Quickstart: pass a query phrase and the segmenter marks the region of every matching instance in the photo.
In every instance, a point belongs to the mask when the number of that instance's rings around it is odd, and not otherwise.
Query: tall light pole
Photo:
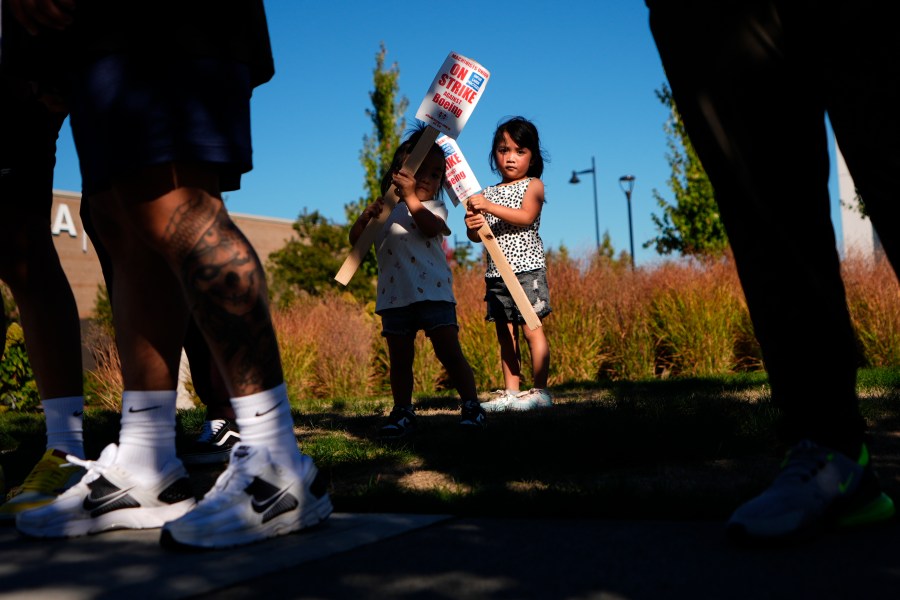
[[[631,175],[624,175],[619,178],[620,187],[625,192],[628,210],[629,234],[630,244],[631,266],[633,271],[635,266],[635,262],[633,238],[632,215],[631,200],[632,193],[635,183],[635,176]]]
[[[574,184],[580,183],[579,175],[591,173],[593,177],[593,194],[594,206],[595,228],[596,248],[599,253],[600,246],[599,222],[598,211],[596,176],[595,160],[592,155],[592,168],[580,171],[572,171],[572,176],[569,183]]]

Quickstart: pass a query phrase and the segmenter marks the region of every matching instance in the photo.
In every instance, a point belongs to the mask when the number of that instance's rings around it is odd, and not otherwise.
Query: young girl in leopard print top
[[[523,117],[515,117],[500,124],[495,132],[490,160],[491,167],[502,179],[498,185],[486,187],[482,194],[470,198],[465,218],[468,238],[475,242],[481,241],[476,231],[485,223],[489,226],[539,317],[543,319],[551,313],[543,243],[539,235],[540,217],[544,202],[544,187],[541,179],[545,159],[536,127]],[[493,262],[489,257],[485,278],[486,284],[487,320],[495,322],[506,390],[497,391],[495,399],[481,405],[486,411],[527,410],[552,405],[552,399],[546,388],[550,361],[550,348],[542,326],[534,330],[522,326],[525,322]],[[519,329],[523,331],[531,353],[534,387],[526,392],[520,392],[521,365],[519,341]]]

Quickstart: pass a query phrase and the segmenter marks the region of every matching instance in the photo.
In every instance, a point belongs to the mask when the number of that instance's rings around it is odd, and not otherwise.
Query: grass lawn
[[[482,432],[460,431],[455,397],[448,394],[417,398],[419,432],[406,441],[384,444],[375,440],[376,429],[390,408],[390,397],[299,402],[294,413],[295,429],[302,448],[330,478],[335,510],[366,512],[423,512],[509,516],[670,518],[674,519],[725,518],[738,503],[766,486],[776,471],[784,448],[777,448],[774,432],[778,412],[771,405],[763,373],[716,378],[570,385],[554,388],[555,407],[540,412],[493,414]],[[862,408],[871,428],[871,448],[886,491],[900,499],[900,369],[862,370],[859,379]],[[0,414],[0,460],[9,486],[20,482],[44,449],[42,416],[8,412]],[[93,457],[117,437],[118,415],[110,411],[88,410],[85,424],[88,456]],[[202,409],[179,413],[178,443],[191,439],[204,419]],[[207,467],[191,470],[198,495],[211,485],[219,469]]]

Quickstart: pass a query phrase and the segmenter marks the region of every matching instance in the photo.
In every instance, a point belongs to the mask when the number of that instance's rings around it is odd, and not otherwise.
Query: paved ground
[[[157,545],[158,532],[117,532],[69,541],[34,541],[21,538],[13,529],[0,529],[0,597],[51,600],[94,598],[260,598],[600,598],[617,599],[712,598],[860,598],[900,598],[900,525],[894,523],[878,528],[826,534],[815,541],[788,547],[761,549],[734,548],[723,540],[721,523],[683,522],[492,519],[418,515],[337,514],[314,530],[237,550],[200,553],[166,552]]]

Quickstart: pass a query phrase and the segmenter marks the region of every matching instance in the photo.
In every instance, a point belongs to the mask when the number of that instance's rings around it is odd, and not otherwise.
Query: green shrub
[[[16,410],[36,410],[40,405],[40,398],[25,346],[23,331],[18,323],[11,323],[6,330],[6,334],[4,350],[0,364],[0,406]]]

